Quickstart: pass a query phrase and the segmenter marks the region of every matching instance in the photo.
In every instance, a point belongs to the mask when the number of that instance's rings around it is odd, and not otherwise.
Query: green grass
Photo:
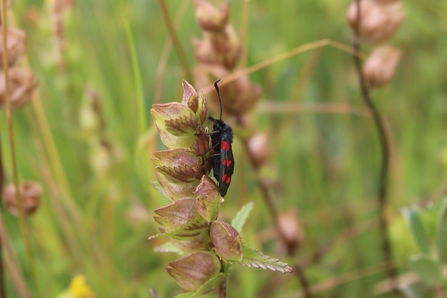
[[[46,134],[33,105],[14,113],[17,161],[20,180],[41,181],[45,190],[40,209],[27,222],[42,297],[54,297],[65,290],[74,275],[83,274],[97,297],[148,297],[148,288],[154,288],[163,297],[172,297],[181,291],[164,269],[174,255],[153,253],[153,248],[159,241],[148,242],[147,237],[158,232],[152,210],[167,203],[149,184],[155,179],[153,167],[146,155],[148,147],[138,148],[144,133],[155,134],[149,111],[154,101],[156,87],[162,89],[162,102],[181,101],[181,81],[184,76],[175,52],[170,52],[161,85],[157,82],[156,73],[163,47],[169,38],[157,1],[125,1],[126,10],[119,0],[86,1],[77,0],[74,8],[65,15],[66,69],[61,73],[54,64],[50,17],[47,2],[26,0],[12,3],[16,24],[27,31],[27,57],[40,83],[39,95],[50,130]],[[375,199],[378,180],[380,152],[376,130],[370,118],[358,115],[305,112],[272,114],[260,112],[255,114],[257,127],[272,133],[273,161],[280,184],[280,193],[274,200],[280,211],[295,207],[299,212],[306,235],[303,246],[295,258],[287,258],[277,238],[262,243],[258,235],[273,227],[271,219],[239,141],[235,140],[236,173],[221,211],[229,221],[246,201],[254,201],[255,205],[242,236],[250,245],[293,264],[306,257],[340,235],[350,225],[357,225],[377,217]],[[432,3],[410,0],[404,2],[407,19],[390,43],[402,49],[404,55],[393,83],[371,94],[391,130],[394,154],[390,182],[390,203],[394,211],[437,189],[446,178],[446,168],[439,165],[439,154],[446,145],[447,75],[444,68],[447,63],[445,31],[447,21],[444,16],[447,6],[443,1]],[[252,65],[307,43],[324,38],[350,44],[351,34],[344,16],[350,1],[250,1],[248,15],[247,66]],[[263,87],[261,103],[326,104],[337,103],[363,107],[351,55],[332,47],[325,47],[297,55],[251,74],[251,79]],[[313,284],[383,262],[377,230],[373,230],[339,246],[306,271],[309,282]],[[228,282],[228,297],[294,297],[301,287],[294,275],[285,275],[235,266]],[[316,297],[355,297],[372,294],[372,286],[387,276],[383,271],[329,289]],[[5,213],[4,217],[13,247],[30,291],[36,295],[17,218]],[[192,38],[201,36],[191,2],[177,30],[190,66],[195,65],[191,42]],[[83,126],[80,116],[88,106],[87,88],[97,91],[105,124],[104,131]],[[99,140],[108,140],[111,150],[106,158],[109,167],[104,172],[93,168],[91,160],[98,158]],[[6,165],[7,183],[12,181],[6,125],[1,125],[2,147]],[[238,29],[242,16],[241,1],[232,1],[231,21]],[[132,64],[132,54],[123,18],[127,18],[133,37],[138,70]],[[148,214],[140,220],[129,220],[129,211],[137,205]],[[32,25],[26,18],[31,7],[39,11],[39,21]],[[171,16],[175,17],[181,1],[167,1]],[[11,275],[7,275],[7,291],[12,298],[17,296],[11,282]],[[409,268],[403,261],[399,269],[403,272]],[[239,196],[239,189],[248,189],[244,197]],[[52,151],[49,139],[54,141],[56,151]],[[140,91],[144,106],[141,114]],[[1,123],[7,123],[2,113]],[[163,148],[158,140],[156,148]]]

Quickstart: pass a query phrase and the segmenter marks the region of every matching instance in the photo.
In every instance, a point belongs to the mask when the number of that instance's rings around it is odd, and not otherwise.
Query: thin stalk
[[[241,23],[239,33],[240,31],[240,38],[242,46],[242,51],[239,65],[244,69],[247,65],[248,59],[247,55],[248,51],[248,33],[249,25],[248,27],[249,11],[249,4],[250,0],[243,0],[242,3]]]
[[[219,293],[219,298],[225,298],[226,296],[226,279],[224,279],[219,285],[219,289],[218,287]]]
[[[177,53],[179,61],[183,69],[185,78],[187,82],[192,82],[192,77],[191,70],[189,66],[187,61],[186,56],[176,33],[173,22],[172,21],[168,9],[164,0],[158,0],[159,4],[161,8],[164,20],[175,49]]]
[[[10,278],[20,298],[31,298],[31,294],[30,294],[24,278],[20,270],[20,267],[18,263],[17,259],[11,246],[11,242],[7,231],[4,223],[2,214],[0,211],[0,243],[2,243],[5,252],[7,263],[8,270],[10,275]]]
[[[2,32],[3,65],[3,69],[5,81],[4,83],[5,89],[7,123],[9,139],[13,180],[15,187],[16,200],[19,212],[19,218],[20,228],[26,251],[27,258],[30,270],[37,290],[38,288],[37,276],[34,264],[31,247],[29,240],[29,236],[26,224],[23,202],[20,194],[18,173],[17,168],[15,149],[15,141],[13,127],[12,107],[10,95],[9,75],[7,41],[7,30],[6,7],[6,0],[1,0],[1,16],[2,24],[1,28]]]
[[[3,259],[3,244],[0,236],[0,298],[6,298],[5,279],[5,271]],[[0,214],[2,214],[4,210],[2,204],[3,200],[2,195],[3,197],[3,191],[5,180],[4,173],[3,158],[2,151],[1,136],[0,138]]]
[[[0,243],[0,297],[2,298],[6,298],[5,279],[5,273],[3,259],[3,250],[1,240]],[[0,206],[1,210],[3,208]],[[4,212],[2,210],[0,212]]]
[[[283,233],[280,232],[281,227],[279,226],[279,222],[277,221],[278,213],[277,209],[274,203],[274,200],[269,190],[269,186],[266,184],[264,180],[258,178],[257,180],[258,186],[260,189],[264,200],[268,207],[271,217],[273,221],[278,234],[280,236],[283,243],[286,248],[287,246],[287,240],[283,237]],[[311,289],[303,268],[298,266],[294,268],[294,272],[300,283],[302,287],[305,297],[308,298],[312,297]],[[255,172],[258,177],[259,169],[256,163],[253,156],[250,151],[247,139],[243,139],[242,141],[244,149]],[[241,123],[241,119],[238,119],[238,122]]]
[[[371,98],[369,90],[363,74],[361,61],[359,56],[355,55],[353,57],[361,90],[362,99],[371,112],[378,134],[380,143],[381,155],[381,166],[377,199],[378,207],[380,212],[379,217],[380,239],[383,251],[384,261],[387,263],[391,262],[393,258],[391,243],[388,232],[388,224],[386,216],[386,210],[388,202],[387,194],[388,186],[388,177],[391,149],[390,141],[388,137],[384,122],[379,112]],[[360,9],[360,0],[356,0],[356,24],[354,28],[354,33],[352,46],[356,52],[360,52],[360,32],[359,25],[361,20]],[[394,283],[398,283],[397,276],[397,271],[396,267],[391,267],[388,272],[393,288],[394,295],[400,295],[399,291],[394,287]]]
[[[127,41],[130,52],[131,61],[135,87],[137,94],[137,108],[139,127],[139,131],[140,135],[143,135],[146,129],[146,116],[143,91],[141,73],[139,66],[137,53],[136,51],[135,44],[132,31],[126,14],[127,10],[125,5],[124,0],[121,0],[122,12],[122,16],[125,28]]]
[[[233,81],[242,76],[252,73],[281,61],[302,53],[315,49],[328,46],[335,48],[347,53],[364,58],[360,52],[354,49],[350,46],[339,42],[328,39],[322,39],[302,45],[291,50],[273,57],[265,60],[252,66],[238,70],[226,76],[221,79],[220,87],[221,87]],[[202,89],[204,93],[208,93],[215,88],[211,85],[210,85]]]

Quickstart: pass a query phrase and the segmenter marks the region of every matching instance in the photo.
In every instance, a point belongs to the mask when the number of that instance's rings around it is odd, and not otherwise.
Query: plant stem
[[[277,218],[278,212],[273,199],[269,190],[269,186],[261,179],[257,177],[257,182],[263,196],[263,198],[268,207],[268,209],[273,220],[277,232],[280,236],[283,243],[286,248],[287,246],[287,240],[283,237],[283,233],[280,232],[280,227]],[[304,293],[304,297],[308,298],[312,297],[310,285],[307,279],[303,268],[298,266],[293,268],[294,272],[298,279],[302,287]],[[247,139],[242,139],[243,146],[246,153],[254,170],[258,177],[259,169],[249,148],[248,141]],[[242,122],[238,115],[238,123],[241,124]]]
[[[386,211],[388,200],[387,196],[389,163],[391,150],[390,143],[385,126],[384,122],[378,110],[372,101],[368,87],[363,74],[361,61],[359,55],[353,55],[354,62],[358,77],[363,101],[371,112],[378,133],[380,144],[382,157],[381,158],[381,166],[379,182],[379,186],[377,200],[379,211],[379,223],[382,248],[385,262],[389,262],[393,260],[393,256],[388,231],[388,224],[386,216]],[[354,33],[352,45],[355,51],[360,51],[360,23],[361,19],[360,10],[360,0],[356,0],[356,23],[354,29]],[[398,283],[397,276],[397,271],[396,267],[391,267],[388,272],[393,288],[393,292],[397,295],[401,295],[394,285],[394,283]]]
[[[3,219],[2,213],[0,211],[0,242],[3,246],[6,258],[8,261],[7,265],[9,270],[10,279],[16,290],[19,298],[30,298],[32,297],[30,293],[26,284],[25,279],[20,270],[20,267],[11,245],[11,241],[6,229]]]
[[[173,44],[178,55],[179,61],[182,66],[184,73],[186,81],[192,82],[192,77],[191,70],[188,64],[187,59],[177,35],[172,21],[170,17],[168,9],[164,0],[158,0],[159,4],[161,8],[164,20]]]
[[[133,74],[135,86],[134,87],[136,91],[137,95],[137,110],[139,127],[139,131],[140,135],[144,135],[146,128],[146,116],[143,91],[141,73],[139,66],[137,53],[136,51],[135,44],[132,31],[126,14],[126,9],[124,1],[125,0],[121,0],[122,11],[122,15],[125,27],[126,36],[130,54]]]
[[[1,0],[1,17],[2,25],[1,23],[2,37],[3,63],[4,80],[6,104],[6,108],[8,132],[10,144],[10,148],[12,172],[15,189],[16,200],[19,212],[19,216],[20,228],[26,251],[28,264],[37,290],[38,290],[37,274],[35,270],[34,261],[31,248],[29,241],[29,236],[26,224],[24,208],[20,192],[15,150],[15,141],[13,129],[12,106],[10,95],[9,74],[7,40],[7,29],[6,6],[6,0]]]
[[[5,279],[5,271],[3,259],[3,244],[0,236],[0,298],[6,298]],[[1,136],[0,139],[0,213],[2,213],[4,209],[3,208],[2,204],[3,200],[3,191],[5,179],[4,174],[3,158],[2,151]]]
[[[219,288],[219,298],[225,298],[226,296],[226,279],[225,279],[220,283]]]

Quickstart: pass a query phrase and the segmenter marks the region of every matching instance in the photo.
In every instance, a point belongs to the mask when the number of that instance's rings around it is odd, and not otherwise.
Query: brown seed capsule
[[[186,225],[194,224],[194,227],[200,228],[208,225],[203,218],[199,216],[199,215],[195,209],[195,199],[191,198],[183,198],[172,203],[168,205],[158,208],[154,210],[155,213],[154,218],[157,223],[162,227],[165,233],[170,233],[178,230]],[[191,227],[187,230],[190,231]]]
[[[25,51],[26,45],[26,35],[24,31],[20,29],[16,28],[7,28],[7,40],[8,62],[8,66],[10,67],[15,65],[20,59],[23,55]],[[0,67],[4,69],[3,60],[3,47],[0,47]],[[0,38],[2,38],[2,35],[0,31]]]
[[[224,28],[228,21],[229,13],[229,4],[230,4],[228,0],[223,3],[220,8],[217,8],[208,2],[203,0],[195,0],[194,5],[195,3],[196,9],[196,17],[201,27],[205,30],[220,30]]]
[[[224,98],[223,105],[223,112],[229,114],[244,114],[254,108],[260,97],[261,91],[260,86],[250,82],[249,78],[245,75],[240,77],[228,84],[221,86],[220,90],[222,98]],[[217,65],[199,64],[193,68],[193,74],[196,85],[201,89],[213,84],[213,80],[228,75],[230,71],[224,67]],[[219,112],[219,101],[215,92],[210,92],[205,94],[208,104],[209,109]]]
[[[281,213],[276,217],[277,225],[281,234],[281,236],[285,241],[287,245],[287,250],[290,255],[292,255],[299,249],[303,242],[304,236],[304,231],[298,219],[297,213],[295,209],[291,209],[291,210]]]
[[[193,253],[175,261],[169,263],[169,265],[166,269],[169,274],[176,280],[180,287],[188,291],[192,291],[198,288],[204,284],[210,279],[217,275],[221,268],[221,263],[214,253],[202,251],[200,252]]]
[[[26,215],[30,215],[34,213],[38,207],[40,203],[40,199],[43,191],[42,187],[39,183],[28,181],[22,183],[19,187],[19,192],[22,203],[23,210]],[[20,213],[18,204],[16,196],[16,190],[15,185],[11,184],[5,188],[3,195],[7,210],[12,214],[17,215]]]
[[[271,150],[269,137],[267,133],[256,133],[249,139],[248,144],[248,148],[251,155],[256,168],[259,168],[266,164],[269,160],[271,155]]]
[[[203,175],[201,181],[201,182],[195,190],[194,193],[197,195],[195,208],[200,215],[209,222],[213,221],[217,217],[220,206],[223,200],[219,193],[217,186],[211,178],[206,175]]]
[[[212,41],[209,39],[200,40],[198,39],[193,39],[192,43],[193,43],[195,57],[198,62],[201,63],[206,64],[210,64],[223,65],[224,63],[224,55],[221,53],[219,53],[214,49]]]
[[[30,102],[32,93],[38,85],[36,81],[33,73],[27,69],[23,69],[13,68],[9,70],[10,95],[11,103],[11,107],[14,109],[20,108],[24,106]],[[5,88],[5,84],[4,73],[0,73],[0,107],[5,108],[6,106]]]
[[[157,181],[158,180],[163,192],[166,197],[173,201],[186,197],[193,197],[193,192],[197,186],[200,182],[200,179],[192,182],[186,182],[188,183],[178,181],[173,179],[169,176],[169,178],[160,172],[156,172]]]
[[[166,206],[155,209],[155,214],[154,219],[160,226],[161,233],[167,233],[172,239],[176,239],[172,243],[178,248],[186,252],[192,252],[202,250],[209,250],[210,246],[209,228],[209,224],[199,215],[195,209],[195,199],[191,198],[182,198]]]
[[[382,87],[388,84],[393,78],[395,74],[397,67],[403,53],[398,49],[391,46],[380,46],[373,51],[367,60],[364,67],[364,75],[365,79],[368,83],[371,88],[377,88]]]
[[[202,178],[204,171],[202,165],[202,158],[189,150],[184,148],[178,148],[174,149],[170,149],[162,151],[154,152],[152,160],[156,168],[156,170],[164,174],[168,179],[172,177],[171,181],[192,182]]]
[[[359,31],[360,37],[366,41],[374,44],[384,42],[393,36],[405,18],[405,16],[402,3],[398,1],[387,1],[365,0],[360,1],[360,22]],[[357,5],[354,1],[350,6],[347,13],[348,22],[352,28],[356,28],[357,16]]]
[[[236,229],[235,229],[229,224],[224,222],[218,221],[214,221],[211,226],[210,233],[211,240],[214,246],[216,252],[219,257],[226,261],[241,261],[243,257],[241,236],[240,236]]]
[[[221,64],[227,68],[232,69],[236,64],[240,57],[241,51],[241,45],[238,37],[234,29],[231,25],[227,25],[224,30],[218,31],[203,32],[204,37],[204,41],[211,41],[211,47],[210,51],[216,53],[216,55],[220,55],[220,58],[223,60]]]

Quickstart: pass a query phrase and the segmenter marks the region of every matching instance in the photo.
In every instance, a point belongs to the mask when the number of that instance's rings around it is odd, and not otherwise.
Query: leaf
[[[249,202],[241,208],[233,220],[232,219],[231,225],[234,228],[240,233],[241,233],[243,227],[252,209],[254,204],[253,202]]]
[[[442,273],[439,264],[430,257],[423,255],[417,255],[410,258],[411,266],[413,270],[417,272],[420,277],[422,281],[430,285],[442,284],[443,280]]]
[[[267,269],[274,271],[278,271],[284,273],[290,273],[294,270],[285,263],[282,262],[277,259],[270,257],[256,250],[249,247],[244,243],[242,243],[243,249],[243,257],[242,261],[238,262],[234,262],[234,264],[239,264],[248,267]]]
[[[420,252],[426,255],[431,255],[431,252],[429,244],[429,240],[424,229],[424,227],[417,211],[406,208],[402,211],[404,217],[406,220],[415,241],[419,248]]]
[[[165,197],[167,197],[166,194],[165,194],[163,189],[159,182],[155,181],[152,181],[151,183],[154,188],[155,189],[162,195]]]
[[[436,243],[438,250],[441,264],[442,263],[447,263],[447,198],[445,198],[442,202],[439,214],[437,225]]]
[[[217,275],[209,280],[203,285],[200,288],[193,292],[184,293],[179,295],[175,296],[175,298],[188,298],[197,297],[210,291],[217,287],[226,277],[226,275],[222,273],[220,273]]]
[[[185,253],[173,245],[171,242],[168,242],[164,244],[156,247],[154,249],[155,252],[172,253],[176,253],[180,255],[185,255]]]

